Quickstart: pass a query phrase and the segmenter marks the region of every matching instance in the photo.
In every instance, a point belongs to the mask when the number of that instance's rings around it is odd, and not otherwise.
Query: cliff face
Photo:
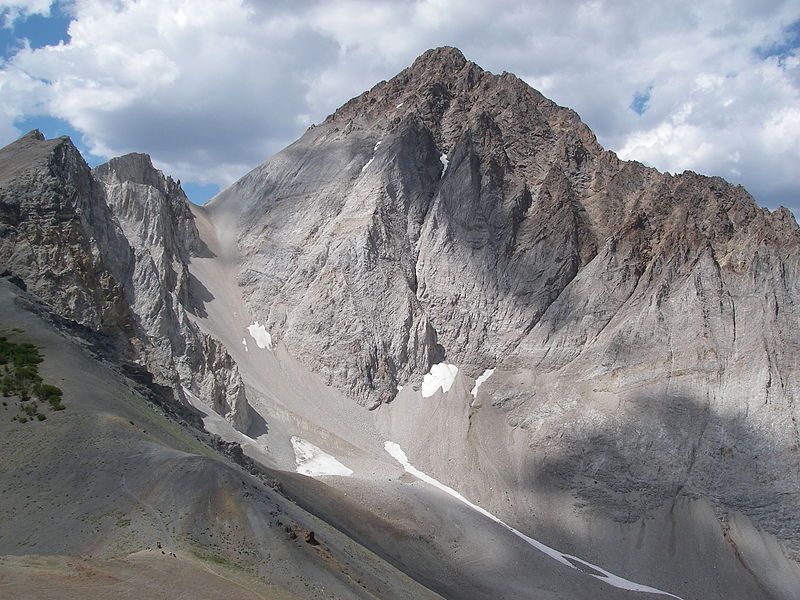
[[[0,151],[0,226],[4,230],[0,247],[0,265],[61,316],[113,337],[121,354],[146,366],[160,383],[172,386],[178,399],[184,402],[183,387],[189,388],[239,428],[246,429],[250,421],[243,385],[231,358],[220,344],[200,331],[187,313],[202,311],[202,294],[192,286],[187,267],[191,254],[203,252],[186,199],[179,185],[153,168],[147,155],[127,155],[90,170],[68,138],[46,141],[39,132],[32,132]]]
[[[554,104],[511,74],[494,75],[469,62],[454,48],[426,52],[409,69],[345,104],[321,124],[216,197],[207,207],[211,218],[238,231],[239,281],[253,316],[323,379],[371,408],[393,400],[400,386],[417,385],[432,365],[446,360],[470,381],[491,367],[496,369],[469,406],[469,431],[478,434],[484,405],[501,411],[517,445],[499,455],[512,462],[514,486],[545,485],[573,491],[582,506],[627,523],[675,496],[710,497],[720,514],[740,509],[800,552],[798,522],[784,518],[800,509],[797,352],[800,347],[800,231],[789,211],[760,209],[745,190],[714,177],[663,174],[603,150],[576,113]],[[447,458],[430,453],[429,468],[458,476]],[[455,454],[475,443],[443,430]]]
[[[445,48],[427,52],[405,71],[346,104],[331,117],[217,197],[208,207],[220,219],[234,219],[240,224],[241,282],[253,308],[275,333],[338,386],[351,391],[368,404],[391,400],[398,386],[444,358],[459,363],[472,377],[505,358],[528,338],[532,342],[554,319],[563,321],[566,298],[585,279],[598,298],[571,311],[596,322],[593,330],[600,331],[639,285],[657,286],[687,276],[702,255],[710,258],[730,286],[744,297],[760,285],[748,288],[746,272],[769,278],[755,261],[791,263],[799,240],[797,228],[788,212],[761,210],[744,190],[716,178],[662,174],[604,151],[574,112],[557,106],[511,74],[493,75],[466,61],[457,50]],[[549,364],[566,361],[583,348],[583,341],[560,358],[550,355]],[[786,302],[794,281],[779,282]],[[792,311],[778,317],[790,323]],[[602,283],[588,274],[602,274]]]
[[[203,315],[203,287],[189,275],[188,264],[192,256],[207,254],[208,250],[199,238],[186,196],[178,184],[152,166],[149,156],[142,154],[130,154],[112,160],[95,168],[93,174],[103,187],[110,210],[134,250],[132,260],[120,277],[127,292],[129,302],[147,341],[142,351],[149,369],[177,389],[185,387],[204,400],[218,413],[224,416],[239,430],[246,431],[250,421],[245,391],[236,366],[221,343],[201,331],[188,314]]]

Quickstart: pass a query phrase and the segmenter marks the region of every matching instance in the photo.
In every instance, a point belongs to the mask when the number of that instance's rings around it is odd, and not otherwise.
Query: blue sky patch
[[[643,92],[636,92],[630,105],[629,108],[641,116],[647,111],[649,101],[651,97],[652,86],[650,86]]]
[[[184,191],[191,202],[197,205],[202,205],[219,192],[220,188],[214,184],[208,184],[202,185],[189,182],[181,182],[181,185]]]
[[[769,46],[757,47],[755,51],[757,55],[764,59],[775,56],[780,59],[784,59],[794,51],[800,48],[800,19],[787,27],[784,31],[784,37],[782,41]]]
[[[19,18],[13,23],[11,28],[0,27],[0,56],[7,59],[23,46],[23,39],[28,39],[31,48],[35,49],[48,45],[56,45],[60,42],[69,42],[67,30],[72,17],[64,12],[57,3],[51,7],[50,16],[46,17],[35,14]],[[4,22],[9,9],[0,11],[0,22]]]

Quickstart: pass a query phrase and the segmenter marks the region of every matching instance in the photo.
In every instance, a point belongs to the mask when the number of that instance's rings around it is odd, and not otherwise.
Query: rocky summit
[[[64,409],[30,423],[3,411],[3,484],[14,492],[0,502],[0,513],[11,525],[0,541],[0,576],[23,587],[43,574],[67,581],[76,556],[98,577],[141,577],[162,591],[160,555],[173,559],[184,592],[204,568],[215,574],[198,598],[249,590],[251,598],[344,598],[553,599],[642,598],[799,600],[800,591],[800,438],[798,418],[800,335],[800,229],[788,209],[761,209],[746,190],[713,176],[662,173],[604,150],[575,112],[557,105],[512,74],[492,75],[447,46],[427,51],[403,72],[360,95],[201,207],[190,205],[179,184],[154,168],[147,154],[129,154],[90,170],[68,138],[47,140],[34,131],[0,151],[0,263],[3,336],[12,344],[32,343],[43,350],[42,372],[62,384]],[[32,518],[28,498],[49,498],[54,485],[77,494],[69,471],[95,491],[59,519]],[[53,439],[53,453],[19,454],[14,447]],[[106,598],[128,598],[119,583]],[[80,383],[93,368],[91,394]]]

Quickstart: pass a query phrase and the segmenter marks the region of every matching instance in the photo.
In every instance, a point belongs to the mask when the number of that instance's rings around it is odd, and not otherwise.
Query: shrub
[[[52,403],[54,402],[59,402],[64,392],[58,387],[48,384],[37,383],[33,387],[33,391],[40,400]]]
[[[40,421],[47,418],[39,412],[35,401],[31,406],[27,404],[32,395],[41,401],[49,404],[52,410],[64,410],[65,408],[61,401],[63,394],[61,389],[53,385],[43,383],[38,373],[38,366],[43,360],[38,348],[30,343],[10,343],[6,337],[0,335],[0,364],[2,368],[0,375],[0,390],[4,397],[16,396],[27,405],[19,407],[32,419],[36,417]],[[20,416],[21,422],[27,422],[27,418]]]

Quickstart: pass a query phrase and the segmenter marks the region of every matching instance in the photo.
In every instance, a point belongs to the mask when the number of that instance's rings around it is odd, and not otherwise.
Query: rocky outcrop
[[[103,190],[92,177],[90,170],[68,137],[46,141],[39,131],[32,131],[0,151],[0,268],[20,278],[30,291],[49,304],[61,315],[93,329],[117,336],[123,331],[132,334],[132,318],[119,283],[112,272],[129,261],[132,251],[114,222],[103,199]]]
[[[235,364],[221,344],[200,331],[188,313],[202,310],[202,295],[194,291],[187,265],[192,255],[204,252],[185,195],[178,184],[155,169],[146,155],[127,155],[90,170],[68,137],[48,141],[36,130],[0,151],[0,270],[11,273],[60,316],[113,337],[122,354],[145,365],[158,383],[171,386],[179,400],[184,401],[183,388],[188,388],[243,431],[249,426],[249,413],[243,385]]]
[[[603,150],[575,112],[555,104],[511,74],[488,74],[450,47],[425,52],[409,69],[345,104],[325,121],[215,198],[207,207],[212,219],[238,222],[239,281],[252,314],[312,370],[368,407],[392,400],[400,385],[418,382],[434,363],[447,360],[473,379],[489,367],[497,370],[483,386],[469,416],[475,425],[486,402],[503,411],[509,430],[521,431],[525,442],[511,452],[517,473],[513,486],[546,485],[573,491],[582,507],[627,522],[678,495],[710,498],[721,513],[740,509],[800,552],[800,530],[784,517],[800,508],[797,356],[800,345],[800,232],[789,211],[761,209],[743,188],[692,173],[666,175]],[[431,468],[448,469],[445,459],[430,455]]]

